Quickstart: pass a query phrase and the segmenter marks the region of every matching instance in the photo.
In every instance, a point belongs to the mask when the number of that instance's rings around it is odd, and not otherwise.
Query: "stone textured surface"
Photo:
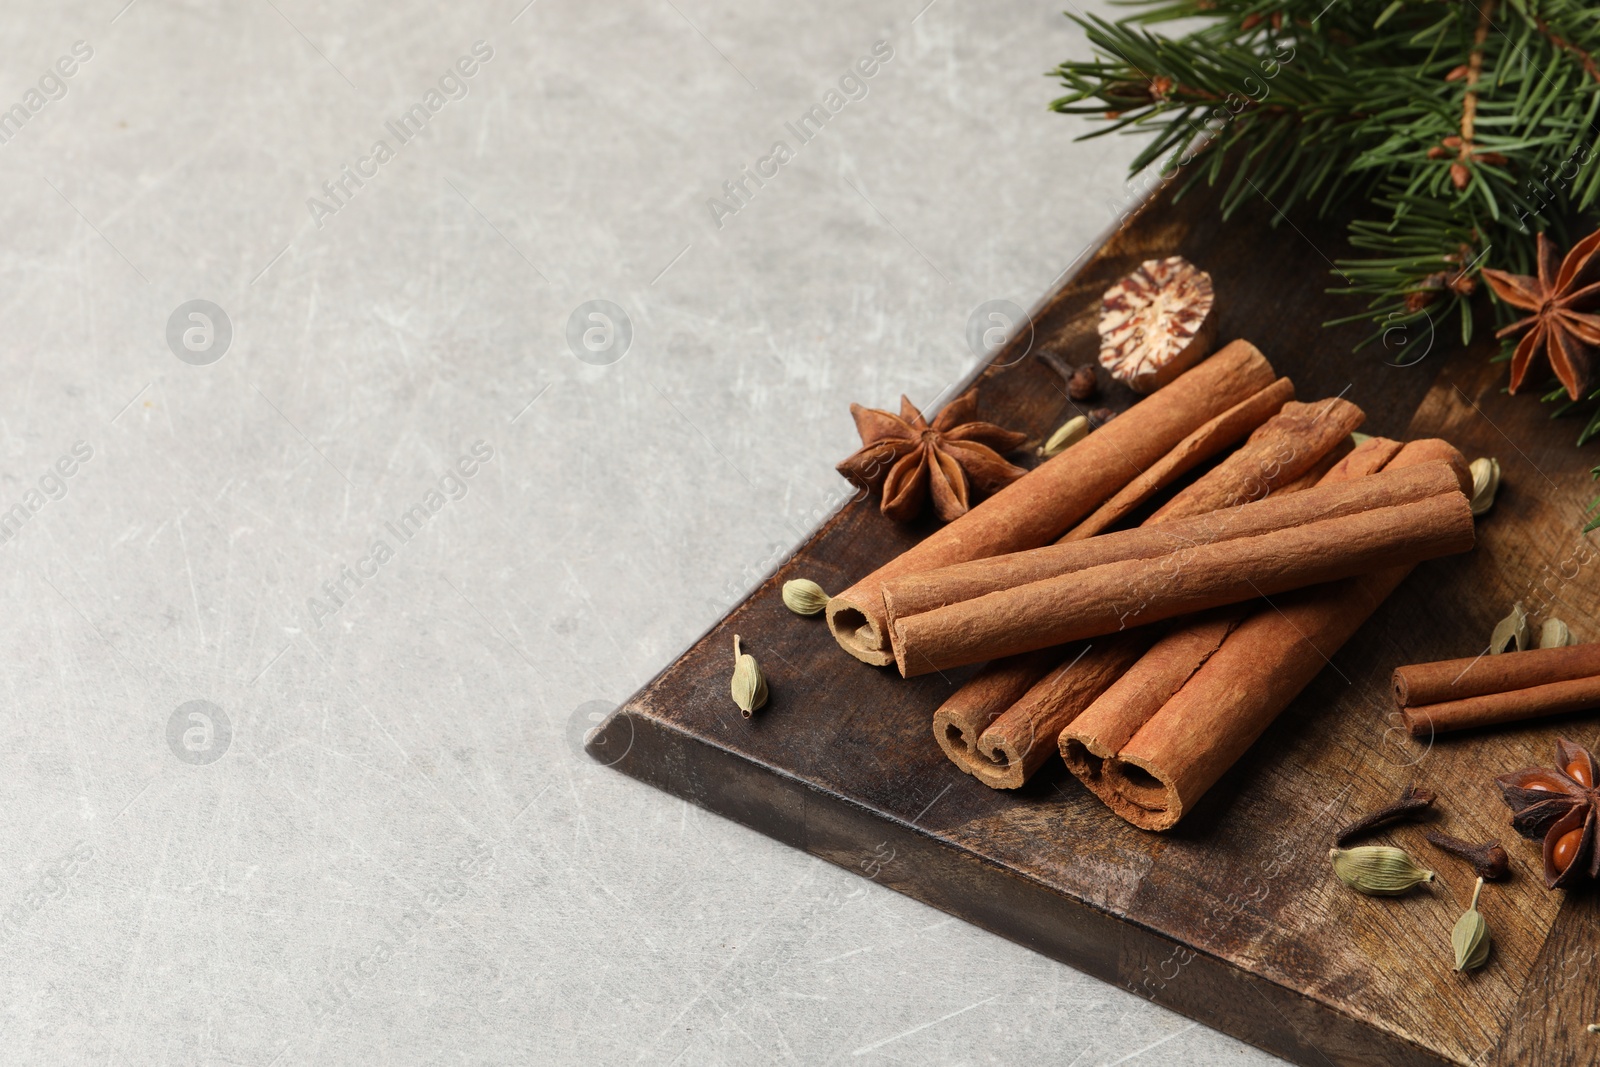
[[[0,871],[4,1059],[14,1062],[189,1063],[1267,1063],[1269,1056],[585,761],[577,747],[590,714],[620,700],[670,660],[843,497],[831,464],[854,448],[848,402],[931,404],[973,366],[966,320],[984,300],[1030,303],[1115,219],[1130,142],[1071,142],[1080,125],[1047,112],[1049,66],[1086,45],[1052,3],[873,0],[806,6],[697,0],[314,4],[304,0],[29,0],[10,5],[0,31],[0,106],[39,104],[0,149],[5,388],[0,406],[0,510],[14,508],[4,544]],[[566,340],[569,315],[595,298],[623,307],[634,337],[608,366],[578,360]],[[881,40],[893,54],[807,144],[785,131]],[[779,141],[793,156],[720,226],[706,203]],[[403,144],[386,126],[420,101],[479,40],[493,56],[444,88],[423,132]],[[201,320],[168,321],[189,300],[211,300],[233,327],[225,353]],[[334,201],[321,190],[348,165],[369,175]],[[49,74],[80,40],[93,53],[61,81]],[[380,138],[393,158],[363,165]]]

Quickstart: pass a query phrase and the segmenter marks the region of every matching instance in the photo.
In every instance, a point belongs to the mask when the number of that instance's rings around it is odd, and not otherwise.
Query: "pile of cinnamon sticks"
[[[1018,788],[1057,750],[1075,775],[1121,816],[1146,829],[1169,829],[1249,746],[1417,563],[1473,547],[1467,463],[1444,441],[1351,440],[1365,415],[1347,400],[1295,403],[1293,388],[1250,343],[1235,341],[1083,440],[1007,487],[828,602],[827,621],[840,646],[867,663],[896,666],[905,677],[986,661],[987,665],[933,715],[934,736],[952,761],[993,788]],[[1131,530],[1115,528],[1185,476],[1225,456]]]

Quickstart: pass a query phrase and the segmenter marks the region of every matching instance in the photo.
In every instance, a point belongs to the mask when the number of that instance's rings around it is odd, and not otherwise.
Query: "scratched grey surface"
[[[1085,43],[1047,0],[856,0],[809,6],[678,0],[314,4],[308,0],[26,0],[0,15],[0,106],[25,109],[0,152],[5,385],[0,420],[5,705],[0,826],[1,1061],[20,1063],[1272,1063],[1270,1056],[583,760],[575,747],[590,711],[617,702],[666,664],[840,500],[832,464],[854,447],[848,402],[931,401],[971,368],[967,315],[986,299],[1031,303],[1111,221],[1131,143],[1072,144],[1076,124],[1044,110],[1054,85],[1040,74]],[[807,144],[786,130],[881,41],[893,52]],[[403,143],[385,125],[419,102],[479,40],[493,55],[445,84],[424,131]],[[634,336],[600,332],[569,346],[568,316],[597,298],[622,307]],[[745,167],[777,168],[737,214],[707,207]],[[192,299],[221,307],[233,338],[180,314]],[[369,175],[329,197],[346,164]],[[761,164],[783,140],[793,158]]]

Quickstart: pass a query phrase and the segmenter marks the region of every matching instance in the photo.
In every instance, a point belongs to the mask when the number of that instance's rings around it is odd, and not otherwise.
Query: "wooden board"
[[[1505,470],[1499,501],[1472,554],[1421,566],[1240,762],[1172,833],[1142,833],[1118,819],[1053,760],[1023,791],[995,793],[949,764],[931,737],[931,713],[971,670],[906,680],[846,657],[818,619],[798,619],[780,605],[781,582],[803,575],[836,592],[913,543],[920,532],[895,528],[870,501],[855,501],[821,527],[778,572],[623,707],[591,741],[590,752],[626,773],[1301,1064],[1576,1064],[1600,1061],[1600,1038],[1584,1028],[1600,1018],[1600,906],[1592,895],[1551,894],[1541,885],[1537,847],[1511,833],[1492,775],[1549,760],[1556,736],[1594,741],[1594,715],[1418,743],[1405,738],[1387,688],[1394,665],[1476,654],[1515,599],[1560,614],[1583,640],[1600,639],[1600,540],[1579,534],[1597,449],[1572,447],[1579,427],[1529,397],[1509,398],[1485,328],[1471,351],[1457,352],[1455,320],[1390,336],[1386,347],[1351,353],[1365,326],[1326,330],[1321,323],[1354,307],[1328,294],[1330,261],[1346,251],[1340,226],[1270,223],[1268,211],[1223,225],[1207,193],[1172,201],[1160,195],[1040,308],[1033,345],[1080,364],[1094,358],[1097,296],[1143,258],[1180,252],[1213,273],[1221,307],[1221,339],[1252,339],[1307,400],[1342,393],[1368,412],[1368,433],[1448,437],[1469,456],[1495,455]],[[1513,880],[1486,888],[1481,908],[1496,938],[1490,965],[1466,977],[1452,972],[1449,932],[1472,890],[1469,870],[1428,847],[1418,826],[1388,835],[1441,873],[1434,888],[1396,901],[1349,893],[1331,877],[1325,854],[1337,824],[1389,801],[1411,780],[1440,793],[1438,827],[1470,840],[1500,839],[1513,857]],[[983,417],[1042,437],[1074,413],[1059,377],[1037,358],[1006,351],[981,375]],[[766,668],[772,701],[753,721],[743,720],[727,695],[734,632]]]

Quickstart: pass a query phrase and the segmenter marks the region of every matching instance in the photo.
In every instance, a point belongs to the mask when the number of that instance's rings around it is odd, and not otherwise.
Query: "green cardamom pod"
[[[1497,624],[1491,637],[1490,652],[1496,654],[1511,651],[1524,651],[1531,645],[1531,635],[1528,620],[1528,613],[1520,601],[1514,604],[1511,613]]]
[[[1351,432],[1350,437],[1351,441],[1354,446],[1359,446],[1370,440],[1372,435],[1359,432]]]
[[[1089,421],[1087,416],[1079,415],[1069,420],[1051,434],[1039,451],[1040,455],[1045,458],[1052,458],[1085,437],[1089,431]]]
[[[1344,884],[1360,892],[1371,895],[1394,896],[1403,895],[1419,885],[1434,880],[1435,872],[1419,867],[1404,850],[1389,846],[1366,845],[1347,849],[1333,848],[1329,853],[1335,873]]]
[[[1553,617],[1546,620],[1541,627],[1538,647],[1542,649],[1571,646],[1577,643],[1570,630],[1562,620]]]
[[[1458,920],[1453,930],[1451,939],[1455,955],[1455,970],[1460,971],[1475,970],[1486,962],[1491,946],[1491,938],[1485,921],[1477,908],[1479,896],[1483,885],[1483,877],[1478,877],[1470,907]]]
[[[742,652],[739,635],[735,635],[733,640],[735,660],[735,666],[731,683],[731,696],[745,718],[749,718],[767,702],[768,690],[763,673],[753,656]]]
[[[1470,504],[1470,508],[1472,516],[1481,516],[1491,509],[1494,503],[1501,477],[1500,465],[1496,459],[1484,457],[1472,461],[1469,468],[1472,479],[1472,494]]]
[[[819,584],[804,578],[786,581],[782,588],[782,600],[786,607],[795,614],[806,616],[815,615],[825,610],[829,602],[830,598]]]

